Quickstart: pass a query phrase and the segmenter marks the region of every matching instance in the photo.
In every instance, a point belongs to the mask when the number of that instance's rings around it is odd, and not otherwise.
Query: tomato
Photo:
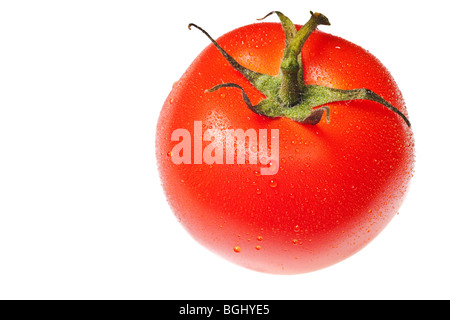
[[[278,23],[258,23],[242,27],[225,34],[203,51],[174,85],[161,111],[157,127],[156,154],[162,185],[169,204],[181,224],[199,243],[228,260],[244,267],[263,272],[279,274],[305,273],[330,266],[358,252],[379,234],[397,213],[406,196],[414,167],[414,138],[406,116],[406,106],[396,82],[380,61],[366,50],[341,38],[316,30],[314,25],[301,48],[300,68],[304,81],[299,80],[299,86],[322,87],[351,91],[360,88],[385,100],[356,96],[352,99],[327,101],[313,122],[307,117],[289,116],[290,109],[286,108],[285,116],[272,115],[269,108],[251,108],[268,97],[269,93],[264,94],[225,58],[218,45],[240,65],[259,74],[275,76],[280,75],[280,62],[284,62],[289,40],[294,41],[295,32],[289,29],[290,20],[282,20],[283,26]],[[270,146],[275,147],[272,133],[278,134],[278,158],[272,157],[270,162],[262,158],[258,162],[218,161],[230,148],[238,154],[239,143],[227,143],[211,152],[211,145],[220,135],[237,129],[257,134],[258,142],[267,139],[268,145],[258,145],[256,153],[264,152],[269,156]],[[247,158],[251,154],[249,138],[245,143]],[[218,134],[212,139],[204,134],[209,130]],[[329,114],[329,119],[321,114],[325,111]],[[236,85],[224,85],[208,90],[223,83]],[[304,29],[297,25],[295,31]]]

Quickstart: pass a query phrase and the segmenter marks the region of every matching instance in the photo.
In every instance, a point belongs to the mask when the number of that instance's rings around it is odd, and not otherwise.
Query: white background
[[[317,1],[227,1],[225,5],[212,1],[0,1],[0,299],[450,299],[449,250],[450,235],[448,131],[450,114],[449,87],[447,1]],[[310,9],[328,15],[332,25],[319,29],[345,38],[371,51],[390,69],[406,100],[416,140],[417,156],[416,172],[407,199],[398,215],[379,237],[358,254],[332,267],[309,274],[290,276],[267,275],[247,270],[223,260],[197,244],[177,222],[165,201],[155,164],[154,147],[155,128],[160,109],[173,84],[209,42],[200,32],[187,30],[188,23],[195,22],[217,37],[240,26],[252,23],[272,10],[280,10],[300,25],[308,19]]]

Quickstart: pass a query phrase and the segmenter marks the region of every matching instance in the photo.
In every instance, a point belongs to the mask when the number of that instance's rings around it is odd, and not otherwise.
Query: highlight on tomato
[[[328,18],[313,11],[304,26],[296,25],[281,12],[275,11],[265,17],[275,14],[281,23],[260,22],[242,27],[227,33],[216,40],[198,25],[190,24],[188,29],[197,29],[211,42],[192,63],[173,88],[162,108],[158,122],[156,138],[156,155],[162,186],[171,209],[189,234],[209,250],[236,264],[257,271],[276,274],[294,274],[310,272],[328,267],[353,255],[373,240],[386,226],[397,213],[406,196],[414,168],[414,138],[403,97],[395,81],[385,66],[368,51],[342,38],[316,30],[319,25],[330,25]]]

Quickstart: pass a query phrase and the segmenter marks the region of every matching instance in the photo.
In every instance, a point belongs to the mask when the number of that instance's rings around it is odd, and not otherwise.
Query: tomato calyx
[[[327,121],[329,123],[330,111],[326,105],[333,102],[340,102],[356,100],[370,100],[378,103],[400,116],[410,128],[410,122],[404,114],[376,93],[368,89],[364,88],[350,90],[338,89],[316,85],[306,85],[303,76],[303,67],[301,51],[306,41],[315,29],[320,25],[330,25],[328,18],[322,14],[310,12],[312,17],[298,30],[291,20],[279,11],[273,11],[266,15],[262,20],[273,14],[277,14],[285,34],[285,48],[278,75],[274,76],[256,72],[241,65],[232,57],[202,28],[192,23],[187,27],[195,27],[205,34],[233,68],[240,72],[252,85],[266,97],[254,106],[242,87],[234,83],[226,83],[218,85],[204,91],[211,92],[224,88],[236,88],[241,90],[243,99],[248,108],[260,115],[272,118],[285,117],[300,123],[314,125],[318,124],[325,112]]]

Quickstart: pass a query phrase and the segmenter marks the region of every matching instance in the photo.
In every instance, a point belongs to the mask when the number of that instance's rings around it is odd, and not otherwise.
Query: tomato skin
[[[352,255],[365,246],[379,234],[396,214],[405,198],[414,169],[414,140],[412,132],[397,115],[375,102],[362,100],[329,104],[331,115],[329,124],[324,117],[316,126],[300,124],[288,119],[270,119],[256,114],[246,107],[239,90],[223,89],[213,93],[204,92],[220,83],[236,83],[246,91],[254,105],[264,98],[239,72],[232,68],[215,47],[209,45],[196,59],[173,88],[162,108],[157,128],[156,153],[161,180],[169,204],[182,225],[198,242],[219,255],[244,267],[263,272],[279,274],[292,274],[309,272],[330,266]],[[369,52],[343,39],[316,30],[307,41],[302,51],[305,82],[342,89],[367,88],[377,93],[406,115],[406,108],[399,89],[387,69]],[[194,121],[202,121],[204,131],[209,128],[228,129],[278,129],[280,138],[280,167],[277,175],[260,175],[260,165],[241,164],[173,164],[170,152],[178,142],[170,140],[173,130],[183,128],[193,132]],[[240,28],[228,33],[216,41],[243,66],[258,72],[277,75],[284,48],[284,34],[279,23],[259,23]]]

